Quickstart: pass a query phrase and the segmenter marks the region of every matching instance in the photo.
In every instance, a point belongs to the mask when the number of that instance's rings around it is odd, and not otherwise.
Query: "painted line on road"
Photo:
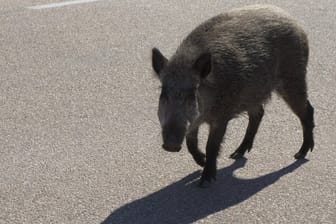
[[[70,5],[79,4],[88,3],[100,1],[101,0],[75,0],[73,1],[68,1],[56,3],[45,4],[43,5],[38,5],[29,7],[27,8],[37,10],[44,9],[54,8],[61,7]]]

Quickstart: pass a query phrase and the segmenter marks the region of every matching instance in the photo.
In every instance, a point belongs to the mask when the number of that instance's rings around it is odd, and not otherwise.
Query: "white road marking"
[[[45,4],[43,5],[39,5],[28,7],[29,9],[33,9],[37,10],[44,9],[60,7],[76,4],[78,4],[94,2],[101,1],[99,0],[75,0],[73,1],[68,1],[56,3]]]

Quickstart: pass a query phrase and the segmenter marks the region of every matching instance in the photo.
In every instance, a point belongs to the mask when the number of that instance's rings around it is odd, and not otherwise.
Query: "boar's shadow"
[[[218,170],[217,177],[217,181],[207,189],[203,189],[196,187],[200,172],[195,172],[185,177],[179,181],[145,197],[129,203],[113,211],[101,224],[133,224],[176,223],[183,224],[192,223],[207,216],[243,202],[255,194],[274,183],[283,176],[297,169],[308,160],[297,160],[291,164],[279,170],[257,178],[251,179],[239,179],[233,175],[234,171],[245,166],[246,158],[238,159],[228,167]]]

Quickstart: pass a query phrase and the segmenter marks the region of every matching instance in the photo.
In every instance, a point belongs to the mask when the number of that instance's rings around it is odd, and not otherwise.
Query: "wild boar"
[[[204,167],[200,182],[200,186],[206,181],[211,182],[216,176],[216,162],[221,143],[229,120],[246,111],[249,118],[248,127],[242,142],[235,152],[230,157],[236,159],[243,157],[245,152],[251,150],[255,136],[264,113],[263,105],[267,102],[273,91],[279,94],[301,121],[303,132],[303,143],[300,149],[295,155],[296,160],[304,158],[309,150],[313,150],[314,144],[313,136],[314,120],[313,115],[315,111],[308,100],[306,78],[309,51],[307,35],[294,19],[283,10],[274,6],[262,5],[255,5],[232,10],[216,16],[206,21],[194,29],[183,41],[175,53],[169,60],[155,47],[152,51],[152,66],[160,81],[162,86],[159,102],[158,115],[162,130],[163,143],[162,147],[168,151],[175,152],[180,151],[185,136],[188,149],[197,164]],[[209,133],[205,155],[198,149],[198,127],[203,123],[209,123]]]

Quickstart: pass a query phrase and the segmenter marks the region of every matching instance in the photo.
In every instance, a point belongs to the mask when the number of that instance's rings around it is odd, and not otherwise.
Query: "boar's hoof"
[[[209,188],[211,185],[211,183],[207,181],[203,181],[201,179],[198,185],[199,188]]]
[[[206,187],[206,185],[209,185],[212,181],[216,181],[216,166],[212,166],[210,167],[206,166],[203,171],[199,184],[199,187]],[[207,184],[204,183],[208,182],[207,183]]]
[[[295,154],[294,158],[298,160],[299,159],[304,159],[306,155],[306,154],[307,153],[299,152]]]
[[[198,183],[198,187],[203,188],[207,188],[211,186],[211,182],[214,181],[216,181],[216,177],[212,177],[208,179],[209,178],[203,178],[203,176],[200,180],[199,185]]]
[[[235,152],[230,155],[230,159],[231,158],[236,160],[244,157],[244,153],[235,151]]]

